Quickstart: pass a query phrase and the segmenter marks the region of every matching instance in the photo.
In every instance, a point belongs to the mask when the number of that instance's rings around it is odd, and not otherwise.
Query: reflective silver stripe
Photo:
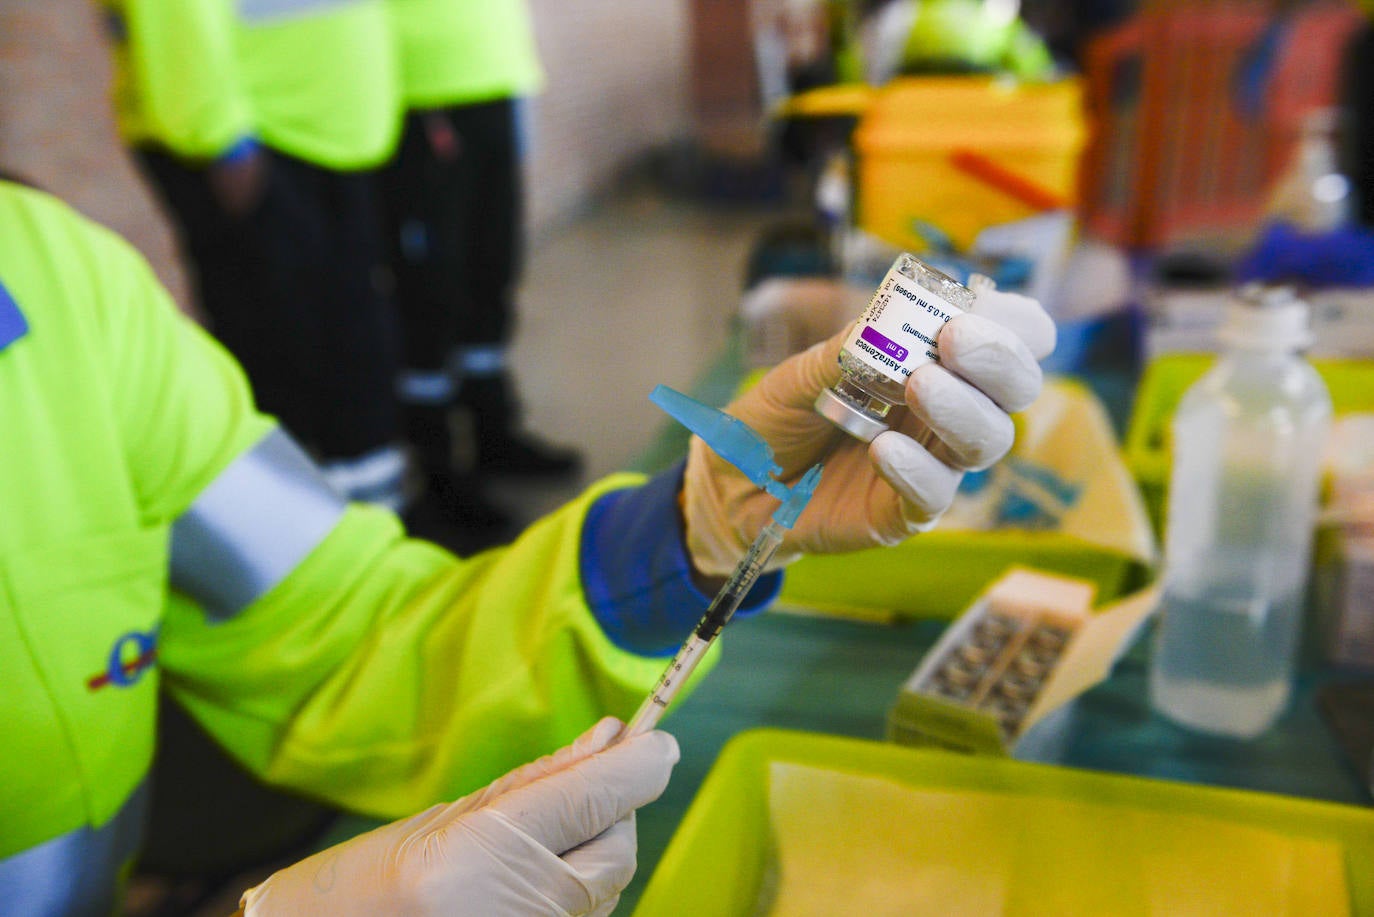
[[[133,859],[140,846],[149,797],[148,781],[144,781],[111,821],[97,829],[84,827],[0,861],[0,913],[10,917],[108,917],[115,910],[117,885],[121,870]]]
[[[390,445],[378,448],[357,458],[326,463],[321,466],[321,473],[332,488],[348,500],[381,504],[397,511],[402,503],[406,465],[405,452],[398,446]]]
[[[397,392],[403,403],[415,405],[425,405],[444,406],[451,402],[456,391],[453,379],[446,371],[418,370],[405,370],[398,374],[396,386]]]
[[[233,617],[284,579],[333,530],[348,503],[331,488],[309,458],[284,431],[276,428],[236,460],[213,481],[172,527],[170,564],[172,585],[198,601],[211,619],[222,620]]]
[[[236,5],[240,19],[246,23],[254,24],[273,20],[305,15],[329,9],[357,4],[360,0],[237,0]]]
[[[462,376],[485,377],[499,374],[505,370],[507,362],[507,349],[503,344],[469,346],[457,349],[451,355],[451,364],[455,372]]]

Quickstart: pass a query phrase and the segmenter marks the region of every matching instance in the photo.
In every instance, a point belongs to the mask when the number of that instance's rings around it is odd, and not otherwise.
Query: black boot
[[[408,524],[428,530],[435,522],[460,528],[473,536],[490,538],[493,543],[505,540],[511,533],[514,522],[510,512],[488,499],[479,476],[455,469],[452,435],[449,426],[449,407],[445,405],[409,405],[402,406],[407,436],[419,474],[420,491],[405,514]]]
[[[476,476],[445,469],[426,472],[421,483],[424,489],[416,502],[427,501],[431,509],[443,522],[479,533],[488,532],[503,541],[515,521],[509,512],[488,498]]]
[[[460,385],[457,402],[471,411],[475,442],[475,470],[482,475],[509,475],[531,477],[558,477],[575,475],[581,470],[582,456],[575,450],[541,441],[519,429],[519,407],[506,374],[464,377]]]

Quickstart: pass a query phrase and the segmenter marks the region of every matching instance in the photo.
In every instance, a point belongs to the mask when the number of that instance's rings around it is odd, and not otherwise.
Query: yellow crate
[[[724,747],[638,901],[635,917],[739,917],[772,913],[944,914],[1170,914],[1175,913],[1374,914],[1374,811],[1367,808],[898,746],[883,743],[779,730],[743,732]]]
[[[925,242],[913,229],[913,220],[925,221],[942,229],[960,248],[966,248],[983,228],[1029,217],[1052,207],[1072,207],[1076,201],[1078,161],[1085,134],[1081,83],[1071,79],[1045,84],[1014,84],[982,76],[912,77],[894,81],[868,96],[854,139],[857,156],[857,222],[861,227],[896,245],[919,250]]]

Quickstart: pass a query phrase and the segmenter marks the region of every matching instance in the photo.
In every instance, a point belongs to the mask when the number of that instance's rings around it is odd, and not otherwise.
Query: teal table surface
[[[886,713],[902,685],[949,622],[929,620],[874,623],[839,618],[771,612],[733,621],[724,632],[719,663],[689,696],[680,700],[660,725],[679,739],[682,757],[662,798],[638,812],[639,867],[615,914],[630,915],[665,850],[725,743],[738,733],[758,727],[775,727],[877,740],[884,738]],[[1315,691],[1334,677],[1311,673],[1301,676],[1285,716],[1262,738],[1246,742],[1194,735],[1151,712],[1146,689],[1149,636],[1147,632],[1116,666],[1110,678],[1075,701],[1053,763],[1080,768],[1268,792],[1367,806],[1371,795],[1317,709]],[[746,371],[742,336],[737,335],[689,393],[705,403],[724,406]],[[650,447],[632,467],[651,473],[680,460],[686,449],[687,431],[666,418]],[[1112,408],[1118,425],[1128,409],[1130,381],[1102,383],[1101,377],[1089,380]],[[321,847],[357,833],[359,821],[346,819]]]
[[[639,868],[615,913],[629,915],[722,746],[735,734],[756,727],[777,727],[879,740],[884,738],[886,713],[902,685],[949,622],[926,620],[889,624],[771,612],[732,622],[723,634],[721,661],[697,689],[667,715],[660,727],[677,736],[683,756],[663,797],[638,813]],[[1265,736],[1246,742],[1192,734],[1151,711],[1147,695],[1149,628],[1103,682],[1079,698],[1072,707],[1054,758],[1036,759],[1071,767],[1254,790],[1360,805],[1371,804],[1367,783],[1359,778],[1316,706],[1315,690],[1332,678],[1311,673],[1300,676],[1286,714]],[[1136,366],[1120,359],[1118,342],[1109,344],[1106,357],[1082,360],[1075,374],[1101,396],[1119,430],[1126,426]],[[737,334],[689,392],[700,401],[718,406],[727,404],[747,370],[742,336]],[[680,459],[686,450],[687,431],[668,420],[635,467],[652,473]],[[1132,333],[1125,318],[1102,336],[1111,343]]]
[[[678,738],[683,756],[663,797],[638,813],[639,869],[615,913],[629,915],[722,746],[736,733],[767,726],[882,740],[886,714],[900,687],[948,622],[914,621],[884,624],[774,612],[734,621],[723,634],[721,661],[689,697],[681,700],[660,725]],[[1364,806],[1371,798],[1317,709],[1313,690],[1327,679],[1304,674],[1283,719],[1261,738],[1245,742],[1195,735],[1152,713],[1147,700],[1146,678],[1149,640],[1146,634],[1119,662],[1110,678],[1078,699],[1067,722],[1057,763],[1073,767],[1271,792]]]

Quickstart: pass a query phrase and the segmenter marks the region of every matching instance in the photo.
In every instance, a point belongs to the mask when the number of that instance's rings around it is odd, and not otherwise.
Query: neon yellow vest
[[[930,64],[962,65],[974,69],[1009,73],[1023,79],[1050,79],[1055,71],[1052,56],[1041,38],[1019,18],[997,18],[993,11],[996,7],[983,0],[918,0],[916,18],[903,51],[903,67],[919,69]]]
[[[537,92],[544,85],[527,0],[387,0],[399,53],[403,99],[409,108],[433,108],[523,96]]]
[[[0,286],[22,313],[29,330],[0,349],[0,500],[0,672],[6,714],[0,721],[0,837],[0,860],[84,826],[101,827],[145,778],[151,755],[158,679],[237,757],[260,775],[366,813],[394,818],[461,794],[569,741],[604,712],[628,716],[661,672],[662,661],[619,650],[606,638],[585,603],[578,574],[579,535],[588,505],[602,492],[638,481],[629,475],[610,479],[531,528],[513,546],[461,561],[430,544],[405,539],[396,517],[375,508],[353,506],[306,557],[268,591],[230,619],[211,623],[196,605],[167,593],[168,527],[235,468],[275,425],[254,410],[242,373],[224,350],[176,310],[144,262],[125,243],[45,195],[0,182]]]
[[[0,183],[0,283],[28,321],[29,331],[0,352],[0,424],[7,445],[0,452],[0,576],[0,656],[6,716],[0,719],[0,747],[25,750],[0,757],[0,857],[83,825],[102,825],[145,775],[151,757],[158,670],[153,656],[166,590],[168,525],[222,465],[269,428],[269,421],[253,414],[245,386],[227,356],[184,321],[168,321],[172,306],[147,267],[114,235],[88,223],[48,197]],[[224,392],[199,411],[165,388],[171,383]]]
[[[158,145],[189,159],[213,159],[243,136],[253,136],[277,150],[323,167],[347,171],[375,167],[392,155],[399,131],[399,78],[384,0],[104,0],[114,33],[114,99],[120,133],[130,145]]]

